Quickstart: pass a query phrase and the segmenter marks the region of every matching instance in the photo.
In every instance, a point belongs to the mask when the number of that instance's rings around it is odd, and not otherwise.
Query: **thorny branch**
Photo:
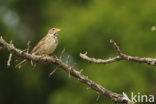
[[[92,89],[96,91],[100,94],[105,96],[109,98],[115,102],[121,103],[124,104],[134,104],[134,103],[127,99],[127,97],[121,94],[118,94],[109,90],[94,82],[87,77],[89,76],[84,76],[83,74],[72,67],[65,63],[61,60],[56,57],[44,57],[36,55],[33,55],[26,52],[24,52],[16,48],[12,45],[8,43],[1,37],[0,40],[0,44],[2,44],[10,53],[15,54],[21,57],[30,61],[33,60],[31,61],[38,62],[47,62],[53,64],[55,64],[62,68],[65,72],[70,73],[70,75],[71,75],[76,78],[81,82],[85,84]]]
[[[143,58],[135,56],[130,56],[121,52],[119,48],[119,47],[114,40],[110,40],[110,42],[113,46],[117,54],[117,56],[113,58],[105,59],[107,60],[101,59],[89,58],[91,57],[87,56],[87,52],[83,54],[81,53],[80,52],[80,57],[83,58],[83,59],[93,63],[100,64],[105,64],[114,62],[122,60],[134,61],[135,62],[141,63],[145,63],[155,66],[156,64],[156,58]]]

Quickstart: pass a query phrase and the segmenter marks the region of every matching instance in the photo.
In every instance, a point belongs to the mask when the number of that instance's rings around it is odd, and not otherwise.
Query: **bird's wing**
[[[43,37],[33,49],[31,52],[32,53],[38,54],[36,53],[38,53],[38,49],[43,45],[44,45],[46,41],[44,41],[48,38],[46,37],[47,36]]]

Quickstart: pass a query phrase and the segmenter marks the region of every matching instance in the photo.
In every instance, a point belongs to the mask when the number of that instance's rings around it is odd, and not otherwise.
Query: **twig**
[[[57,65],[54,70],[51,72],[50,71],[49,77],[50,77],[57,71],[58,67]]]
[[[68,54],[67,59],[65,63],[68,65],[70,60],[70,56]],[[70,72],[69,70],[68,76],[70,79]],[[74,66],[71,66],[71,70],[73,67]]]
[[[30,47],[30,45],[31,41],[28,41],[27,44],[27,53],[29,53]]]
[[[49,77],[51,77],[57,70],[60,66],[56,66],[52,72],[50,72]],[[65,49],[64,47],[60,55],[59,59],[62,60],[65,50]]]
[[[34,65],[32,59],[30,62],[32,66]]]
[[[7,63],[7,67],[10,67],[10,63],[12,58],[12,55],[14,54],[10,53],[9,58]]]
[[[7,63],[7,67],[10,67],[10,63],[12,58],[12,55],[14,54],[10,53]],[[12,41],[11,39],[10,43],[13,47]]]
[[[115,41],[114,40],[110,40],[110,42],[113,46],[116,52],[120,57],[121,55],[121,53],[119,47]]]
[[[96,101],[98,101],[100,97],[100,94],[97,92],[98,95]]]
[[[69,64],[70,58],[70,56],[68,54],[66,62],[64,63]]]
[[[88,56],[86,55],[88,54],[84,54],[80,53],[80,57],[92,63],[101,64],[105,64],[115,62],[120,60],[122,59],[118,56],[114,57],[115,58],[110,58],[105,60],[101,59],[91,58]]]
[[[62,60],[63,55],[65,51],[65,49],[64,47],[62,51],[59,59]]]
[[[86,76],[82,75],[82,73],[81,73],[67,64],[63,62],[61,61],[63,60],[61,60],[56,57],[44,57],[36,55],[33,55],[22,51],[16,48],[1,38],[0,40],[0,44],[1,44],[7,48],[10,53],[15,54],[21,57],[30,61],[31,60],[35,62],[44,62],[53,63],[59,66],[65,71],[68,73],[70,72],[70,76],[71,75],[76,78],[81,82],[85,84],[92,89],[98,92],[99,92],[99,94],[103,95],[109,98],[115,102],[117,102],[125,104],[130,104],[131,101],[125,100],[123,95],[122,94],[118,94],[111,91],[94,82],[91,80]]]
[[[130,56],[125,54],[120,51],[119,47],[114,40],[110,40],[110,42],[113,46],[115,51],[116,51],[117,55],[116,57],[107,59],[105,60],[101,59],[91,58],[85,53],[84,54],[80,53],[80,57],[83,59],[93,63],[100,64],[105,64],[114,62],[122,60],[134,61],[135,62],[141,63],[145,63],[155,66],[156,64],[156,58],[143,58],[135,56]]]

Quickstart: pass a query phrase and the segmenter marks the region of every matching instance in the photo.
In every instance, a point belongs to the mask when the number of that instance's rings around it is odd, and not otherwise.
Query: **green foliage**
[[[156,31],[151,32],[151,27],[156,24],[156,16],[155,9],[156,5],[155,0],[140,0],[136,1],[132,0],[116,0],[118,1],[110,0],[46,0],[42,1],[32,0],[6,0],[4,1],[0,1],[0,27],[1,35],[8,41],[12,40],[16,47],[25,50],[27,41],[31,40],[31,48],[46,34],[48,29],[54,27],[61,28],[61,31],[59,35],[59,45],[54,54],[59,56],[61,51],[65,46],[66,50],[64,61],[67,55],[71,56],[70,64],[76,63],[77,70],[84,69],[83,74],[87,75],[91,79],[106,88],[119,93],[126,92],[128,93],[133,92],[141,92],[144,94],[156,94],[156,71],[154,66],[132,62],[123,61],[104,65],[97,65],[88,63],[79,57],[79,53],[82,52],[88,51],[88,55],[92,57],[106,59],[116,55],[112,47],[109,42],[110,39],[117,41],[122,51],[130,55],[134,55],[142,57],[156,57],[155,41],[156,37]],[[1,82],[0,91],[0,104],[35,104],[33,103],[42,104],[108,104],[112,104],[112,101],[102,96],[96,101],[97,96],[96,91],[86,90],[87,87],[73,78],[68,78],[68,74],[59,69],[51,78],[48,78],[48,74],[56,67],[53,65],[37,63],[37,67],[33,68],[29,63],[24,66],[22,70],[16,70],[14,67],[17,62],[15,61],[17,57],[13,56],[11,67],[7,68],[6,64],[9,53],[4,51],[0,51],[0,84]]]

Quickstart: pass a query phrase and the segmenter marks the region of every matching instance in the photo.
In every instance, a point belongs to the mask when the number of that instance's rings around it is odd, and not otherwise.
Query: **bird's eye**
[[[53,31],[56,29],[52,28]]]

